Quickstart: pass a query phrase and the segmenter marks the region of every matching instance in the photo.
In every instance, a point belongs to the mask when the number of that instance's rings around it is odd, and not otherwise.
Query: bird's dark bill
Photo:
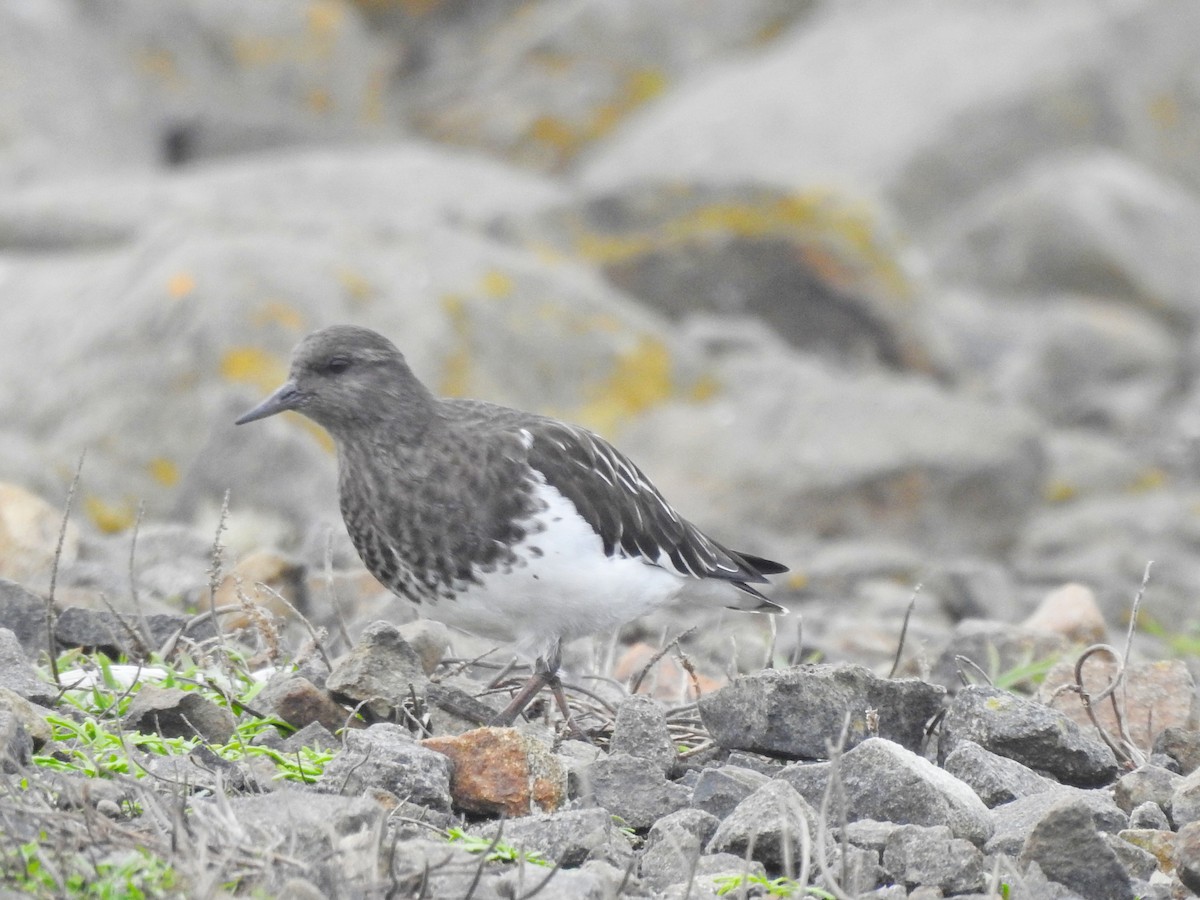
[[[248,411],[236,420],[235,424],[239,425],[271,416],[281,412],[295,409],[300,396],[300,393],[295,384],[289,381],[282,386],[258,405]]]

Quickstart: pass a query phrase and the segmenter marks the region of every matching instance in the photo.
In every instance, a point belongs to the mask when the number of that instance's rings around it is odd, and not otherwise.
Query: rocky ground
[[[690,896],[818,890],[837,896],[1184,896],[1197,877],[1190,780],[1195,769],[1200,399],[1194,363],[1200,314],[1200,7],[1188,0],[810,0],[490,0],[113,0],[0,2],[0,647],[2,651],[0,854],[8,890],[85,897],[95,884],[190,896]],[[583,742],[546,707],[517,732],[476,731],[520,677],[503,650],[424,625],[362,572],[338,520],[329,440],[297,420],[235,430],[232,419],[282,381],[289,349],[311,328],[353,320],[391,336],[432,388],[554,414],[598,430],[630,454],[688,517],[723,541],[791,565],[772,593],[792,614],[775,620],[680,607],[570,648],[567,664]]]

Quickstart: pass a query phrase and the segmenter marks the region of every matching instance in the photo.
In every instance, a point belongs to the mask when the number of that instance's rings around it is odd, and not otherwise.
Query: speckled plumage
[[[561,640],[615,626],[669,602],[689,580],[731,584],[726,603],[740,609],[782,611],[750,586],[786,569],[781,564],[724,548],[677,514],[637,467],[603,439],[585,430],[556,420],[479,401],[435,398],[414,376],[396,347],[376,332],[352,326],[335,326],[310,334],[295,350],[288,383],[239,420],[239,424],[293,408],[329,430],[338,448],[340,506],[348,531],[367,569],[394,592],[421,605],[424,614],[481,635],[515,641],[538,656],[540,667],[552,681]]]

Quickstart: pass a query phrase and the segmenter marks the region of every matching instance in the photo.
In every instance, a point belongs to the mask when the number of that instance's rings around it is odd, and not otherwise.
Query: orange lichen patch
[[[811,263],[822,273],[831,270],[842,280],[854,270],[854,257],[836,253],[836,242],[823,250],[821,242],[838,238],[899,297],[911,296],[912,290],[890,247],[882,246],[877,237],[877,224],[868,207],[851,203],[821,191],[755,200],[708,203],[636,231],[613,234],[593,233],[577,221],[572,229],[573,248],[579,256],[602,265],[617,264],[687,244],[727,240],[730,236],[748,239],[773,237],[805,243]]]
[[[276,389],[286,378],[287,367],[278,357],[258,347],[250,346],[238,346],[227,349],[220,360],[220,373],[226,380],[251,385],[265,392]]]
[[[668,84],[666,74],[656,68],[641,68],[627,73],[612,97],[607,102],[599,104],[582,122],[571,122],[555,116],[539,116],[532,122],[526,134],[526,141],[552,150],[560,164],[567,162],[588,144],[610,133],[635,110],[664,92]],[[549,57],[548,64],[565,68],[571,64],[570,57]]]
[[[312,87],[305,93],[305,105],[312,111],[321,114],[329,113],[333,107],[333,99],[331,94],[326,88],[318,87]]]
[[[384,66],[373,66],[368,73],[367,84],[364,92],[360,114],[363,123],[374,125],[384,121],[385,113],[385,103],[390,82],[390,70]]]
[[[282,301],[275,300],[266,302],[256,309],[250,316],[250,320],[255,326],[277,325],[292,331],[300,331],[306,327],[306,319],[303,313],[292,306]]]
[[[185,272],[178,272],[169,277],[166,285],[169,296],[173,299],[181,299],[193,293],[197,286],[195,278],[189,273]]]
[[[720,391],[720,385],[716,378],[707,374],[702,376],[692,383],[686,392],[686,398],[692,402],[702,403],[711,399]]]
[[[375,288],[367,279],[358,273],[348,268],[340,268],[337,273],[337,277],[351,302],[359,305],[363,305],[375,297]]]
[[[447,356],[439,385],[439,393],[449,396],[463,396],[467,394],[471,379],[472,361],[470,345],[470,324],[464,299],[457,295],[449,294],[442,297],[441,303],[455,336],[455,349]]]
[[[669,349],[660,339],[642,336],[635,347],[618,355],[610,375],[590,391],[590,398],[573,418],[603,433],[610,433],[626,419],[665,401],[673,395],[672,361]]]
[[[1163,130],[1174,129],[1179,125],[1180,115],[1179,103],[1175,97],[1169,94],[1161,94],[1150,101],[1148,111],[1151,120]]]
[[[233,56],[238,64],[246,67],[271,65],[278,62],[287,56],[287,43],[279,39],[248,36],[235,36],[232,41]]]
[[[1147,492],[1160,489],[1166,486],[1168,479],[1167,473],[1163,469],[1156,467],[1149,467],[1137,475],[1135,479],[1129,484],[1129,490],[1136,492]]]
[[[804,589],[808,586],[810,581],[809,577],[806,573],[799,571],[794,571],[789,573],[785,581],[786,586],[790,589],[795,590],[800,590]]]
[[[108,533],[115,533],[128,529],[134,523],[136,516],[136,509],[132,501],[127,499],[114,503],[109,502],[93,494],[84,495],[83,502],[84,510],[95,526],[103,532]]]
[[[147,471],[156,482],[165,487],[173,487],[178,483],[180,476],[179,468],[173,461],[164,457],[158,457],[149,461],[147,465]]]
[[[484,295],[490,298],[499,299],[511,296],[515,290],[515,282],[511,276],[498,270],[491,270],[483,276],[480,287]]]
[[[1074,499],[1078,494],[1078,489],[1074,484],[1060,479],[1055,479],[1046,484],[1042,491],[1043,499],[1049,503],[1063,503]]]
[[[147,49],[137,55],[137,67],[144,73],[159,79],[170,87],[178,87],[181,80],[174,55],[170,51],[160,48]]]
[[[345,17],[345,10],[337,3],[327,2],[327,0],[318,0],[309,5],[307,12],[307,22],[310,32],[316,37],[323,39],[332,39],[343,24]]]

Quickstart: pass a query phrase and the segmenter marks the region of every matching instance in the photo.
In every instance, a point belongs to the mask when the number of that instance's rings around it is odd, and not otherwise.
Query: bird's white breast
[[[550,484],[539,483],[534,494],[544,507],[526,523],[528,536],[512,548],[518,560],[513,567],[480,574],[478,580],[453,598],[422,605],[424,614],[470,633],[518,645],[521,650],[540,656],[550,651],[556,641],[615,629],[670,602],[683,588],[687,578],[635,558],[605,555],[600,537],[580,515],[572,502]]]

